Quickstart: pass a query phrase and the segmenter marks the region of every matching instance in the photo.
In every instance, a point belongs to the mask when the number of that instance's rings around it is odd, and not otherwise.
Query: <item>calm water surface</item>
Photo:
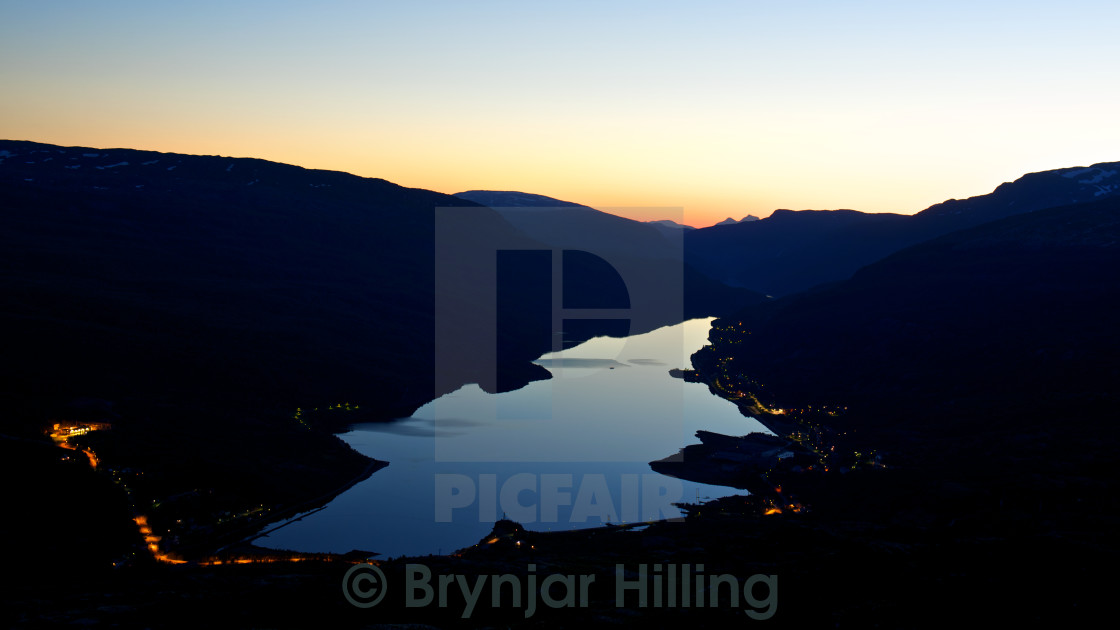
[[[690,366],[688,355],[705,345],[710,319],[700,319],[621,339],[601,338],[538,359],[554,376],[516,391],[492,395],[471,384],[427,404],[409,418],[390,423],[358,425],[340,437],[361,453],[391,464],[334,499],[326,508],[303,517],[255,541],[260,546],[311,552],[346,552],[357,548],[390,556],[446,553],[477,543],[503,514],[535,530],[568,529],[680,516],[672,503],[744,493],[736,489],[681,481],[652,472],[647,462],[675,454],[685,445],[698,443],[694,433],[700,429],[735,435],[767,430],[753,419],[743,417],[734,405],[711,394],[705,386],[669,377],[669,368]]]

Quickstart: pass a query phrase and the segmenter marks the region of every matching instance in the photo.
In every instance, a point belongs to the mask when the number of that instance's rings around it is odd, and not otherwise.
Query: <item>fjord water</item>
[[[695,432],[701,429],[732,435],[769,431],[756,421],[742,416],[734,405],[711,394],[706,386],[670,377],[669,368],[690,366],[688,356],[705,344],[711,319],[699,319],[620,339],[600,337],[538,360],[554,377],[511,392],[488,394],[471,384],[427,404],[410,417],[393,422],[358,425],[340,436],[357,451],[390,464],[337,497],[323,509],[304,516],[255,541],[260,546],[311,552],[346,552],[356,549],[392,556],[446,553],[477,543],[503,515],[534,530],[559,530],[678,517],[681,513],[671,503],[737,494],[745,491],[678,480],[651,471],[648,462],[675,454],[685,445],[697,443]]]

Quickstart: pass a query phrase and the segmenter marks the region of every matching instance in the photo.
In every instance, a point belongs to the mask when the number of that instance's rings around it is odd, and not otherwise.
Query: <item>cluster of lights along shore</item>
[[[352,405],[348,402],[344,403],[339,403],[322,407],[316,407],[306,411],[302,408],[297,408],[292,417],[294,419],[305,428],[312,429],[305,416],[310,412],[333,411],[343,411],[348,412],[353,411],[357,411],[361,408],[356,404]]]
[[[713,323],[709,336],[712,349],[716,351],[714,372],[706,375],[706,380],[717,394],[743,408],[748,415],[780,418],[782,425],[789,427],[784,437],[813,452],[819,463],[804,467],[803,472],[830,472],[861,468],[885,468],[880,455],[874,450],[839,453],[833,439],[837,434],[820,420],[839,417],[849,410],[846,405],[808,405],[797,407],[782,407],[775,404],[767,394],[765,384],[735,368],[735,357],[726,352],[744,342],[745,337],[753,333],[740,322],[717,321]],[[806,507],[783,496],[781,500],[770,498],[764,499],[764,514],[779,514],[785,511],[801,512]],[[775,495],[781,495],[781,486],[771,482]],[[770,479],[775,470],[771,469],[763,477]]]
[[[143,477],[145,471],[104,465],[91,446],[75,443],[76,439],[94,432],[112,430],[111,422],[64,422],[54,422],[46,432],[56,445],[67,450],[83,454],[93,470],[111,477],[115,485],[122,489],[127,499],[131,517],[143,542],[146,553],[156,562],[168,564],[195,564],[205,566],[236,564],[284,562],[297,562],[310,560],[333,561],[341,559],[330,554],[302,554],[282,552],[264,553],[242,556],[228,554],[188,560],[174,550],[178,537],[168,527],[157,534],[128,480]],[[219,525],[251,521],[258,518],[267,518],[274,509],[269,506],[259,504],[246,507],[237,512],[223,512],[215,516],[214,524]],[[338,403],[314,408],[310,411],[356,411],[360,406],[347,403]],[[114,566],[124,566],[137,558],[137,552],[133,551],[114,562]],[[305,411],[298,407],[292,418],[308,429],[312,428],[304,418]],[[158,510],[162,503],[158,498],[143,502],[145,506]],[[176,519],[175,525],[185,527],[181,519]],[[62,459],[67,460],[72,456],[67,453]],[[345,560],[352,563],[358,560]]]

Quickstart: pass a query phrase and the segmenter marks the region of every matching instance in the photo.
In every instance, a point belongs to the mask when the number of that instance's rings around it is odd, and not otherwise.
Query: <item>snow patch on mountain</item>
[[[1101,169],[1097,169],[1097,174],[1090,179],[1086,179],[1078,180],[1078,183],[1089,184],[1097,184],[1104,179],[1111,177],[1117,173],[1116,169],[1109,171]]]
[[[1076,182],[1084,184],[1096,184],[1107,178],[1114,176],[1119,171],[1115,170],[1106,170],[1096,166],[1069,169],[1063,172],[1059,171],[1062,177],[1070,179],[1079,178]],[[1090,175],[1087,178],[1080,178],[1084,175]]]

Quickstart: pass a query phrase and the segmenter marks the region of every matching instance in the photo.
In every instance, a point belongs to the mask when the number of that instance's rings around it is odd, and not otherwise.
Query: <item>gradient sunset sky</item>
[[[672,218],[703,227],[729,216],[768,215],[774,208],[841,208],[912,213],[945,199],[984,193],[1026,172],[1120,160],[1120,73],[1120,3],[1116,2],[851,2],[451,2],[27,1],[0,0],[0,137],[73,146],[114,147],[258,158],[353,173],[448,193],[471,189],[523,190],[600,207],[654,207],[628,213],[638,219]]]

